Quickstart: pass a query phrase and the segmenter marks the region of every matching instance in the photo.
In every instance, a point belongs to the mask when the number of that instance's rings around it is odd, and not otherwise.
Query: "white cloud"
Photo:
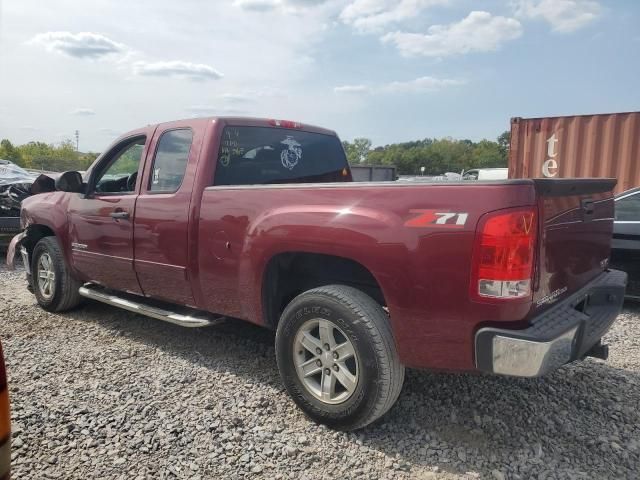
[[[346,85],[342,86],[334,87],[334,92],[336,93],[353,94],[372,93],[372,88],[368,86],[364,85]]]
[[[59,31],[57,32],[48,32],[38,34],[31,39],[29,43],[42,46],[49,51],[65,54],[72,57],[84,59],[98,59],[109,55],[126,52],[127,48],[125,45],[114,41],[103,35],[91,32],[80,32],[75,34],[67,31]]]
[[[334,93],[343,94],[372,94],[381,93],[379,94],[425,93],[437,91],[449,87],[462,85],[466,83],[464,80],[452,79],[444,79],[428,76],[424,76],[408,81],[395,81],[383,84],[375,85],[363,85],[365,84],[339,86],[334,88]]]
[[[466,81],[454,79],[441,79],[429,76],[425,76],[409,81],[395,81],[383,86],[381,90],[385,92],[394,93],[417,93],[435,91],[440,90],[447,87],[463,85]]]
[[[229,115],[238,115],[247,114],[246,110],[238,109],[239,108],[211,105],[192,105],[194,106],[187,107],[186,110],[189,114],[198,117],[220,116]]]
[[[198,64],[182,61],[171,61],[149,62],[140,61],[133,64],[134,74],[145,76],[170,77],[186,78],[193,80],[216,80],[222,78],[223,74],[208,65],[202,64]]]
[[[592,22],[598,18],[602,12],[602,7],[597,1],[591,0],[520,0],[512,3],[516,16],[523,18],[542,19],[549,23],[554,31],[565,33],[572,32],[581,28]]]
[[[503,43],[517,38],[522,35],[522,26],[518,20],[499,16],[493,16],[488,12],[474,11],[461,21],[447,25],[434,25],[429,27],[426,34],[418,33],[410,33],[398,31],[386,34],[382,38],[383,43],[393,43],[404,56],[418,56],[441,57],[464,54],[474,52],[485,52],[498,50]]]
[[[227,93],[220,95],[221,99],[229,103],[247,103],[255,100],[255,98],[247,94],[239,93]]]
[[[267,11],[282,8],[288,9],[305,8],[316,6],[323,4],[327,0],[235,0],[233,4],[235,6],[245,10],[260,11]]]
[[[99,128],[98,131],[101,135],[104,135],[110,137],[118,137],[123,133],[122,130],[115,129],[106,127],[102,128]]]
[[[341,11],[340,18],[343,22],[352,26],[362,32],[366,32],[377,31],[391,23],[403,21],[414,17],[422,11],[430,7],[449,4],[452,0],[354,0]]]
[[[90,116],[95,115],[95,111],[93,109],[89,108],[77,108],[71,112],[72,115],[83,116]]]

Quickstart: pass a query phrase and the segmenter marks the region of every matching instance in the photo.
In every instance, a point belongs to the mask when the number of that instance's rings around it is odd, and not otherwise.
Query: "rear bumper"
[[[521,330],[511,330],[495,328],[482,328],[476,333],[475,342],[476,365],[479,370],[496,374],[523,377],[538,377],[574,360],[582,359],[608,330],[621,310],[627,279],[626,273],[614,269],[605,272],[577,292],[533,319],[529,328]]]

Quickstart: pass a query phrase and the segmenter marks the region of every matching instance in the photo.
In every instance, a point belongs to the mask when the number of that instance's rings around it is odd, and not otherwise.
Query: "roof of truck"
[[[190,118],[160,123],[148,126],[155,127],[171,125],[175,123],[194,122],[222,122],[228,125],[281,128],[298,130],[335,136],[337,135],[335,131],[312,125],[292,120],[288,120],[271,118],[245,117],[239,116],[211,116],[207,117],[202,117]]]

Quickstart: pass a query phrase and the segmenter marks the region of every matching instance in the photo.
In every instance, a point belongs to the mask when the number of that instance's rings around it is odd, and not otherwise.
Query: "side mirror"
[[[55,184],[56,190],[67,192],[76,193],[84,193],[84,186],[81,174],[76,171],[68,171],[63,173],[56,179]]]

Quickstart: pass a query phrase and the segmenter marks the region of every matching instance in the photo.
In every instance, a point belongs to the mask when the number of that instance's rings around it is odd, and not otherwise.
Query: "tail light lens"
[[[480,220],[476,233],[472,268],[471,289],[472,297],[478,299],[513,299],[530,297],[531,293],[537,226],[536,209],[532,207],[498,211],[487,215]]]

